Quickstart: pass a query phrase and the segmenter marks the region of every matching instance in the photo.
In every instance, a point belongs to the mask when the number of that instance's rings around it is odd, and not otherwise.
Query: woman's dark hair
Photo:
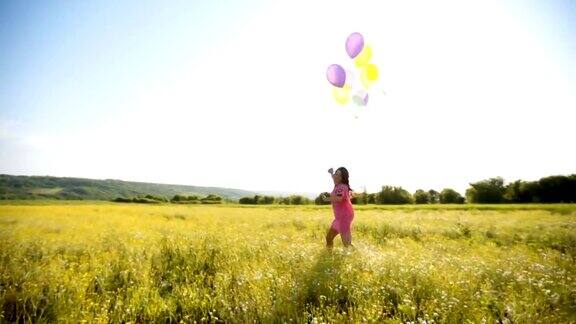
[[[353,191],[349,183],[349,174],[348,170],[344,167],[339,167],[336,171],[336,172],[340,171],[341,177],[341,182],[347,185],[350,191]]]

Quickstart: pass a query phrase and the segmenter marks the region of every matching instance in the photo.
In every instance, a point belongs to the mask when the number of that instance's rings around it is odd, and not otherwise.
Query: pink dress
[[[334,213],[335,218],[332,223],[331,228],[333,229],[342,235],[350,235],[351,231],[351,224],[353,220],[354,216],[354,212],[350,198],[350,191],[348,186],[344,184],[338,184],[334,188],[332,195],[340,196],[343,198],[341,202],[332,202],[332,206]]]

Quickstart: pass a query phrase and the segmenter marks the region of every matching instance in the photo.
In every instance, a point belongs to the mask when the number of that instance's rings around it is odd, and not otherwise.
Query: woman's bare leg
[[[331,228],[330,227],[326,235],[326,247],[328,248],[332,248],[333,246],[333,241],[336,235],[338,235],[338,232]]]
[[[342,241],[344,246],[347,247],[352,246],[352,239],[351,232],[347,232],[349,233],[342,233],[341,236]]]

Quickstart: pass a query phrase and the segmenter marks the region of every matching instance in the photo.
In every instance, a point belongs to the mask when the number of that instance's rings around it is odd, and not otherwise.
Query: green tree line
[[[470,184],[470,188],[466,189],[466,197],[468,202],[475,203],[576,203],[576,173],[568,176],[559,175],[544,177],[536,181],[528,181],[518,180],[505,184],[503,178],[499,177],[489,179]]]
[[[464,196],[452,188],[445,188],[440,191],[419,189],[412,193],[399,186],[383,186],[379,192],[373,193],[362,192],[354,194],[351,200],[353,204],[439,204],[488,203],[492,204],[503,203],[576,203],[576,174],[567,176],[559,175],[544,177],[536,181],[517,180],[506,184],[502,176],[471,183]],[[298,205],[307,204],[326,205],[331,204],[322,199],[323,195],[330,194],[324,191],[313,200],[297,195],[286,197],[258,196],[241,198],[239,202],[243,204],[275,204]]]
[[[205,197],[201,197],[194,195],[189,196],[183,195],[175,195],[170,199],[163,196],[157,196],[149,194],[148,195],[135,197],[132,198],[120,197],[113,199],[114,202],[131,203],[147,203],[154,204],[163,203],[186,204],[221,204],[223,201],[222,197],[214,194],[210,194]]]
[[[299,195],[292,195],[284,197],[278,197],[262,195],[256,195],[252,197],[246,197],[240,198],[239,203],[242,204],[263,205],[272,204],[295,205],[303,205],[312,204],[313,202],[312,200],[306,197]]]

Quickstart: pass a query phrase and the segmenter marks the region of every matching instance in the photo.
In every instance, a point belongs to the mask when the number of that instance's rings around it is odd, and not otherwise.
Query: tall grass
[[[0,312],[2,321],[131,322],[291,322],[421,322],[436,323],[487,322],[576,322],[576,216],[573,205],[536,205],[531,209],[504,205],[493,209],[425,208],[362,206],[357,209],[353,232],[355,248],[346,250],[338,243],[332,253],[324,249],[323,237],[332,217],[330,207],[304,206],[283,206],[121,205],[108,203],[48,204],[38,205],[0,205]]]

